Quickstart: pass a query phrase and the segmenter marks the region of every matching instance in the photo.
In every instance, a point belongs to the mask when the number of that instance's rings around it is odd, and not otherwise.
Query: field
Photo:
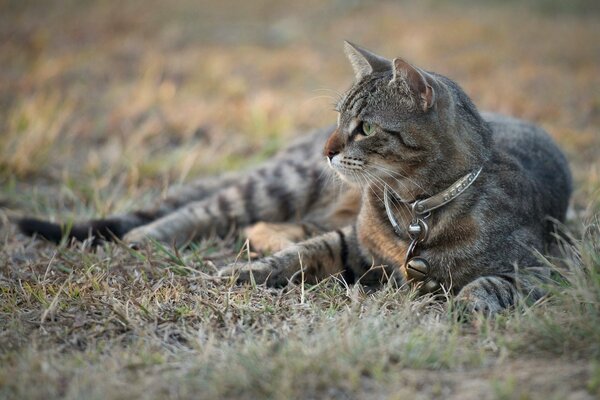
[[[0,1],[0,399],[243,398],[589,399],[600,395],[600,8],[595,1],[456,2],[332,1],[181,1],[135,0],[124,2],[63,0],[53,1]],[[333,102],[352,82],[352,72],[341,50],[345,38],[391,58],[398,56],[457,80],[480,108],[497,111],[535,121],[548,130],[568,155],[577,187],[565,229],[573,241],[553,263],[565,278],[546,299],[491,319],[458,320],[451,303],[440,303],[388,285],[374,292],[332,278],[315,286],[293,285],[277,290],[254,285],[240,286],[214,277],[215,264],[244,250],[243,238],[212,239],[182,251],[154,244],[136,251],[111,243],[95,249],[83,244],[56,246],[18,234],[8,218],[24,214],[64,221],[105,216],[152,203],[170,187],[203,175],[255,166],[297,135],[334,122]]]

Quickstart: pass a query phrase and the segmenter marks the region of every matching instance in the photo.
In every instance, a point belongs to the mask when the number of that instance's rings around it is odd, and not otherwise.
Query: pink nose
[[[330,159],[332,159],[335,155],[339,154],[339,151],[329,150],[327,153],[327,157]]]
[[[324,154],[331,160],[335,155],[339,154],[342,149],[344,145],[343,140],[341,136],[337,130],[335,130],[328,139],[326,144],[324,148]]]

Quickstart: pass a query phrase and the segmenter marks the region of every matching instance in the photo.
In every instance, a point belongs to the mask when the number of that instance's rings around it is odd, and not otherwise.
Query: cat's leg
[[[188,203],[208,197],[217,191],[230,186],[241,179],[241,174],[228,174],[217,177],[212,177],[200,179],[190,184],[170,191],[166,198],[159,201],[156,205],[101,219],[97,219],[76,223],[71,226],[28,217],[17,219],[17,224],[21,232],[31,236],[35,234],[54,242],[59,243],[67,231],[69,237],[79,240],[85,240],[91,237],[94,243],[98,244],[106,240],[111,240],[115,238],[121,238],[130,231],[164,217]]]
[[[154,214],[155,219],[162,217],[171,212],[187,204],[205,199],[216,192],[233,185],[243,177],[243,173],[228,173],[220,175],[200,178],[188,183],[172,187],[168,191],[165,197],[156,204],[143,210],[148,214]]]
[[[274,253],[282,250],[294,244],[324,233],[341,228],[353,221],[349,218],[342,220],[343,224],[337,223],[340,219],[328,214],[329,218],[323,219],[318,222],[306,220],[297,223],[281,222],[277,223],[267,222],[259,222],[244,229],[244,236],[249,240],[252,250],[258,251],[264,253]]]
[[[249,172],[231,172],[215,176],[203,177],[188,183],[170,188],[165,198],[151,208],[144,210],[147,214],[154,213],[155,219],[163,216],[187,204],[205,199],[219,191],[237,184]],[[315,159],[315,154],[320,155],[321,151],[321,143],[324,143],[332,128],[325,128],[313,132],[298,138],[287,147],[282,148],[273,159],[277,161],[270,164],[278,165],[278,161]]]
[[[275,157],[260,168],[249,172],[237,172],[227,173],[212,177],[204,177],[187,184],[169,189],[168,195],[153,207],[134,213],[141,214],[147,217],[146,222],[156,220],[169,214],[188,204],[197,203],[229,188],[267,179],[274,182],[282,178],[293,178],[293,176],[278,174],[277,170],[281,167],[285,168],[286,164],[298,170],[296,171],[310,182],[315,182],[324,177],[320,163],[321,145],[329,135],[331,128],[324,128],[299,137],[288,146],[280,150]],[[268,189],[272,189],[277,193],[278,186],[275,184]],[[311,197],[309,206],[315,205],[315,199]],[[309,195],[314,196],[316,192],[308,190]],[[274,175],[277,179],[271,179],[268,175]],[[302,164],[311,165],[308,169]],[[246,189],[252,191],[252,187]]]
[[[314,208],[322,207],[329,202],[329,196],[336,192],[326,183],[325,164],[314,159],[300,161],[291,159],[274,161],[256,170],[241,178],[233,185],[217,191],[203,200],[190,203],[159,219],[130,231],[123,239],[128,242],[137,243],[149,239],[182,245],[190,240],[214,234],[225,235],[233,228],[240,228],[260,221],[277,222],[299,220]]]
[[[542,297],[545,293],[541,286],[542,282],[547,282],[550,276],[550,270],[547,266],[528,267],[522,271],[484,276],[478,278],[463,287],[459,292],[456,299],[457,303],[467,311],[481,313],[488,315],[495,314],[513,306],[520,300],[535,301]]]
[[[270,286],[281,286],[287,284],[289,280],[295,277],[312,283],[336,274],[349,283],[353,283],[365,273],[373,264],[373,260],[367,260],[361,251],[358,243],[355,226],[351,225],[336,231],[329,232],[291,246],[268,257],[263,258],[257,261],[248,263],[241,260],[223,268],[219,272],[219,276],[235,276],[238,282],[250,282],[253,278],[256,283],[266,283]]]

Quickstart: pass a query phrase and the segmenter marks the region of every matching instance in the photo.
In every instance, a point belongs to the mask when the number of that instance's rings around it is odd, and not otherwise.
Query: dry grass
[[[600,26],[595,2],[514,2],[508,7],[492,2],[485,8],[466,1],[451,5],[436,1],[411,5],[393,2],[269,2],[182,2],[135,1],[118,3],[66,1],[56,2],[0,1],[0,201],[12,209],[3,211],[0,236],[0,398],[323,398],[580,398],[600,396],[600,134]],[[232,284],[212,278],[213,264],[241,249],[239,240],[209,241],[183,253],[153,245],[137,253],[115,244],[92,251],[84,246],[56,247],[18,235],[5,217],[16,210],[62,220],[99,216],[130,209],[163,193],[166,187],[202,174],[256,164],[296,134],[335,121],[331,106],[337,94],[349,84],[352,75],[341,51],[341,39],[351,39],[389,56],[401,55],[414,62],[458,79],[479,106],[537,121],[547,129],[568,153],[576,180],[573,211],[569,225],[582,261],[565,250],[565,280],[547,300],[492,320],[478,319],[469,324],[458,322],[452,308],[389,286],[374,292],[331,279],[316,286],[293,286],[280,290]]]

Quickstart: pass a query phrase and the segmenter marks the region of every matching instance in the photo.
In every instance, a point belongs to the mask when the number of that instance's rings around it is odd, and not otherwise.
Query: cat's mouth
[[[353,157],[349,157],[339,154],[327,159],[329,165],[338,175],[341,179],[350,184],[364,188],[369,187],[383,191],[383,187],[388,187],[401,198],[405,198],[397,193],[399,192],[412,198],[414,194],[410,187],[413,185],[420,187],[418,183],[393,169],[389,164]]]
[[[359,158],[349,157],[339,154],[338,154],[330,158],[327,158],[329,166],[344,180],[353,184],[364,184],[365,182],[364,174],[365,170],[365,161]]]

